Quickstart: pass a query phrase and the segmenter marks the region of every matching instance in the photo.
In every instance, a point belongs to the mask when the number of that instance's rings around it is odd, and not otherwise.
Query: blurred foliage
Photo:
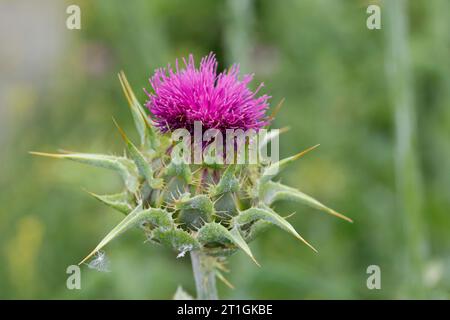
[[[281,209],[287,214],[297,211],[290,221],[319,251],[317,255],[288,235],[274,228],[250,245],[262,268],[258,268],[241,253],[231,258],[228,278],[237,289],[220,288],[222,298],[321,298],[325,299],[442,298],[450,298],[450,216],[450,62],[450,3],[446,0],[404,1],[403,13],[409,28],[402,36],[409,50],[410,102],[415,118],[395,121],[396,91],[392,80],[388,38],[396,31],[386,13],[391,8],[383,1],[287,0],[282,3],[267,0],[225,1],[140,0],[125,2],[116,0],[70,1],[80,5],[82,12],[82,30],[65,29],[66,3],[42,0],[38,2],[6,1],[0,3],[2,15],[13,14],[14,24],[2,43],[13,43],[9,48],[2,46],[0,82],[1,103],[0,122],[0,298],[41,298],[46,299],[107,298],[170,299],[180,283],[188,292],[195,293],[189,258],[176,259],[176,253],[145,242],[140,232],[126,234],[105,249],[111,262],[111,273],[100,273],[83,266],[82,271],[82,290],[66,290],[67,266],[77,263],[120,218],[120,214],[113,212],[88,196],[81,188],[100,193],[119,191],[120,181],[114,174],[74,163],[30,157],[29,150],[51,151],[60,148],[85,152],[123,153],[123,146],[111,120],[112,115],[131,133],[133,124],[117,78],[118,71],[124,69],[140,101],[146,100],[141,87],[149,87],[147,80],[153,70],[190,53],[199,57],[213,51],[217,53],[222,69],[234,62],[241,62],[244,70],[254,72],[272,98],[273,106],[285,96],[286,101],[273,126],[292,128],[280,138],[282,157],[320,142],[321,147],[288,169],[281,179],[306,191],[354,219],[355,224],[348,224],[311,209],[286,203]],[[417,193],[398,194],[398,125],[403,121],[414,127],[415,166],[402,173],[420,176],[416,182],[422,204],[413,220],[409,220],[408,203],[417,203]],[[371,2],[382,6],[382,30],[366,29],[366,8]],[[372,264],[380,265],[382,274],[382,290],[368,290],[366,268]],[[27,9],[34,12],[34,20],[22,18]],[[410,268],[419,258],[421,269]],[[416,248],[421,253],[416,257],[408,256]]]

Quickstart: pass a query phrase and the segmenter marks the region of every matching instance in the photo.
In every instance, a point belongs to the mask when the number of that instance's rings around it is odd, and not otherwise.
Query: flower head
[[[208,56],[202,58],[199,68],[195,68],[194,57],[190,55],[188,61],[183,59],[184,67],[180,68],[176,60],[175,71],[170,67],[158,69],[150,80],[154,93],[146,92],[149,98],[146,105],[155,118],[155,123],[163,132],[180,128],[185,128],[192,131],[195,121],[200,121],[205,129],[215,128],[224,131],[228,129],[253,129],[257,130],[269,123],[268,119],[265,114],[270,96],[264,95],[255,97],[262,85],[261,83],[254,92],[247,87],[254,75],[245,75],[240,79],[238,65],[234,65],[227,71],[217,74],[217,68],[218,64],[214,54],[210,52]]]

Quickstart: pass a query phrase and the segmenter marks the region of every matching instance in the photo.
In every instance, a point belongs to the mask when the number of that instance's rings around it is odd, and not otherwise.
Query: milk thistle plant
[[[69,153],[53,154],[37,152],[33,154],[71,160],[116,171],[123,178],[124,188],[120,193],[108,195],[90,194],[101,202],[124,214],[123,220],[105,236],[95,248],[79,263],[84,263],[97,254],[103,256],[102,249],[112,240],[127,230],[136,227],[142,230],[149,242],[166,245],[177,252],[179,258],[190,252],[198,299],[217,299],[216,278],[231,286],[223,275],[227,257],[241,249],[255,263],[259,265],[247,244],[269,227],[273,225],[293,235],[315,251],[314,247],[301,237],[287,220],[273,210],[274,203],[281,200],[297,201],[351,222],[351,220],[298,190],[274,181],[279,171],[315,147],[310,148],[296,155],[280,160],[272,157],[278,150],[271,149],[271,158],[263,157],[263,151],[269,144],[277,146],[279,131],[272,131],[268,133],[266,129],[274,117],[267,114],[269,95],[257,96],[262,84],[253,92],[248,87],[253,75],[239,76],[239,67],[235,65],[221,73],[217,73],[218,65],[214,55],[210,54],[202,59],[197,69],[192,55],[179,66],[178,61],[174,69],[169,67],[157,70],[150,80],[152,90],[146,90],[148,97],[145,107],[149,110],[150,116],[136,98],[124,74],[119,72],[119,78],[133,117],[140,139],[139,143],[132,142],[121,128],[116,124],[126,147],[126,155],[122,156],[84,153]],[[196,135],[199,127],[206,129],[205,134],[198,139]],[[177,298],[189,298],[184,291],[178,290]],[[229,139],[229,132],[236,134]],[[194,142],[189,138],[194,133]],[[227,136],[224,142],[222,134]],[[250,157],[256,151],[256,157]]]

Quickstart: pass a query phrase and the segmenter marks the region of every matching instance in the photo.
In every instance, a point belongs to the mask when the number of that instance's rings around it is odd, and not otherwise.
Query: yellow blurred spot
[[[9,241],[6,246],[6,256],[9,269],[10,279],[11,283],[24,298],[31,296],[36,286],[36,262],[42,242],[44,227],[42,223],[34,216],[27,216],[20,219],[17,223],[17,229],[16,233]]]

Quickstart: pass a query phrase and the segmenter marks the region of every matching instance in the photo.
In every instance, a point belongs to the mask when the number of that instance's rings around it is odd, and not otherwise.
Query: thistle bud
[[[187,68],[180,70],[177,63],[176,72],[159,70],[151,80],[155,92],[150,94],[147,105],[156,120],[150,120],[131,89],[123,73],[119,76],[140,140],[137,144],[131,141],[123,130],[117,126],[126,148],[126,156],[117,156],[77,153],[59,154],[33,153],[39,155],[71,160],[116,171],[124,180],[124,189],[119,193],[111,195],[90,194],[104,204],[124,214],[123,220],[109,233],[82,262],[93,256],[119,235],[132,228],[140,228],[151,242],[165,245],[178,252],[178,257],[183,257],[186,252],[195,250],[205,256],[222,258],[241,250],[257,263],[247,244],[272,225],[291,234],[314,250],[313,246],[300,236],[291,224],[273,209],[274,203],[281,200],[290,200],[305,204],[351,222],[348,218],[327,207],[320,202],[298,190],[273,181],[278,172],[315,147],[276,163],[247,165],[225,164],[212,166],[204,164],[175,163],[169,156],[174,143],[169,136],[171,130],[178,128],[192,129],[194,119],[200,121],[205,127],[223,130],[227,128],[258,129],[268,124],[265,114],[268,96],[255,97],[256,92],[251,92],[246,86],[251,79],[248,75],[242,80],[238,80],[238,69],[235,65],[226,73],[216,74],[217,62],[211,54],[202,60],[200,69],[195,69],[192,58],[185,62]]]

